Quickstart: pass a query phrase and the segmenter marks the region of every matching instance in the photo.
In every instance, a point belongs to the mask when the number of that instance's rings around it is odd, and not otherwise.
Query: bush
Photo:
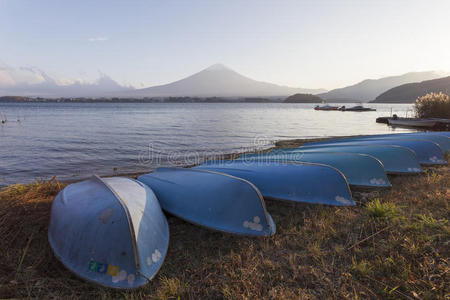
[[[414,105],[415,112],[417,117],[422,118],[445,118],[450,119],[450,97],[444,93],[440,92],[441,93],[430,93],[417,99]]]

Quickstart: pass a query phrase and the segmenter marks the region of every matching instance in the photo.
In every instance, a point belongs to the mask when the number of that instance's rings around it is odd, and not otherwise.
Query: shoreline
[[[265,153],[278,148],[287,148],[298,147],[307,142],[321,141],[330,139],[345,138],[351,136],[338,136],[334,137],[313,138],[299,139],[294,139],[278,140],[272,143],[267,145],[267,148],[263,148],[259,150],[255,149],[248,148],[248,150],[236,152],[226,153],[212,156],[215,159],[223,160],[234,159],[238,157],[243,154],[258,153]],[[57,176],[53,176],[48,178],[32,178],[29,182],[15,183],[3,185],[0,184],[0,190],[9,186],[17,184],[31,184],[34,182],[44,181],[48,181],[56,178],[59,182],[67,184],[75,183],[84,180],[95,174],[90,174],[92,175],[81,176],[77,178],[71,179],[70,178],[61,180]],[[112,177],[121,176],[133,178],[136,178],[141,175],[151,172],[150,170],[139,172],[117,172],[117,173],[113,170],[112,172],[105,175],[101,175],[101,177]],[[212,157],[205,156],[201,158],[198,163],[192,164],[182,165],[184,164],[176,165],[170,165],[170,167],[179,167],[190,168],[199,165],[201,161],[204,161]]]
[[[150,283],[136,290],[119,291],[101,287],[79,279],[55,259],[47,241],[47,231],[51,205],[54,198],[68,183],[56,180],[10,185],[0,190],[0,246],[4,251],[0,274],[0,298],[42,297],[63,298],[159,298],[163,299],[236,298],[284,299],[301,298],[363,298],[367,299],[388,298],[423,298],[444,299],[449,292],[447,284],[449,253],[447,243],[450,238],[449,214],[450,180],[450,167],[425,168],[424,174],[409,176],[389,176],[393,188],[366,192],[354,192],[356,207],[338,207],[286,202],[266,199],[266,205],[277,226],[277,232],[273,237],[249,238],[212,231],[191,224],[169,215],[170,237],[169,251],[160,271]],[[270,149],[278,147],[294,147],[312,139],[279,140]],[[238,155],[232,152],[226,158]],[[132,178],[138,173],[125,175]]]
[[[222,154],[213,156],[214,159],[223,160],[230,160],[235,159],[244,154],[261,153],[266,153],[275,149],[286,148],[292,148],[299,147],[303,144],[307,142],[312,142],[343,138],[352,137],[356,137],[359,135],[355,135],[351,136],[338,136],[318,138],[293,139],[279,140],[275,141],[272,145],[268,145],[268,148],[263,148],[259,150],[255,149],[246,151],[227,153]],[[120,176],[133,178],[135,179],[139,176],[153,171],[146,171],[144,172],[121,172],[104,175],[101,175],[101,177],[113,177]],[[86,176],[88,177],[79,178],[72,180],[69,179],[65,180],[60,180],[59,182],[68,184],[75,183],[80,181],[85,180],[91,176]],[[194,163],[196,164],[180,165],[172,165],[169,167],[174,167],[191,168],[200,165],[200,163]],[[211,157],[202,157],[199,161],[206,161]],[[51,178],[57,178],[55,175]],[[4,187],[0,186],[0,190]]]

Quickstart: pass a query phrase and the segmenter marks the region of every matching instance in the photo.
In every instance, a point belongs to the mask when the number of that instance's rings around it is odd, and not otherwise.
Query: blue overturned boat
[[[389,135],[398,135],[396,134],[405,135],[438,135],[445,136],[450,138],[450,131],[419,131],[417,132],[400,133],[386,134]]]
[[[439,131],[435,132],[425,132],[423,133],[431,134],[442,135],[446,136],[450,138],[450,131]]]
[[[142,286],[155,276],[162,264],[166,255],[169,241],[169,231],[168,224],[155,195],[150,188],[134,180],[122,177],[102,178],[95,176],[88,180],[69,185],[57,195],[52,205],[50,223],[48,231],[49,243],[56,257],[71,271],[83,279],[108,287],[117,288],[136,288]]]
[[[299,163],[261,162],[256,161],[251,162],[232,160],[223,160],[221,161],[209,161],[200,166],[193,168],[196,170],[205,170],[221,172],[245,179],[253,183],[260,190],[264,197],[283,200],[316,204],[321,204],[343,206],[350,206],[354,204],[348,184],[343,174],[339,171],[331,167],[317,164]]]
[[[442,149],[435,143],[430,141],[417,139],[378,139],[356,140],[348,140],[342,139],[342,140],[315,142],[306,143],[300,148],[313,147],[347,146],[366,145],[389,145],[400,146],[409,148],[416,153],[418,159],[420,164],[429,165],[438,165],[447,164]]]
[[[195,224],[219,231],[237,234],[260,236],[269,236],[275,234],[276,228],[271,216],[266,210],[264,199],[257,188],[251,183],[243,179],[221,173],[179,168],[158,168],[155,172],[139,176],[138,180],[146,184],[155,192],[163,209],[180,218]]]
[[[386,175],[383,165],[379,160],[371,156],[364,154],[348,153],[332,152],[334,151],[320,153],[306,152],[297,152],[273,152],[266,154],[251,154],[243,155],[237,159],[247,162],[252,162],[256,161],[261,162],[271,161],[286,162],[304,162],[324,164],[334,167],[343,173],[351,186],[360,187],[392,187]]]
[[[338,141],[346,140],[344,141],[367,140],[371,140],[376,139],[374,140],[387,139],[409,139],[407,140],[416,139],[425,140],[433,142],[439,145],[444,152],[450,151],[450,138],[444,135],[425,133],[399,133],[397,134],[384,134],[376,135],[362,136],[352,137],[341,139]],[[337,140],[332,140],[335,141]]]
[[[273,150],[273,153],[283,152],[290,153],[300,152],[305,153],[339,152],[346,153],[355,153],[366,154],[377,158],[383,165],[387,174],[411,174],[423,172],[416,155],[415,152],[408,148],[399,146],[385,145],[326,145],[322,146],[318,145],[309,147],[303,146],[299,148]]]

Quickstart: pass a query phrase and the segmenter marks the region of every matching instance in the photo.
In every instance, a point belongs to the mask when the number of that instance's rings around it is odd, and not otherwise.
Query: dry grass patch
[[[55,180],[27,185],[13,185],[0,191],[0,245],[3,255],[0,261],[0,298],[23,297],[120,298],[201,299],[335,299],[374,298],[411,299],[418,297],[424,299],[443,299],[449,295],[449,251],[450,231],[449,226],[450,172],[445,168],[436,168],[418,176],[391,178],[393,189],[365,194],[354,208],[319,206],[272,201],[267,201],[267,207],[277,225],[277,235],[265,238],[252,238],[229,235],[200,228],[173,217],[168,217],[171,233],[169,250],[164,264],[156,278],[143,288],[131,291],[117,291],[96,286],[80,280],[64,268],[54,257],[47,241],[47,229],[52,198],[64,187]]]

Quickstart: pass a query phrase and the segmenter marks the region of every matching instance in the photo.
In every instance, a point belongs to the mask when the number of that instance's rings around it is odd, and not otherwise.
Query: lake
[[[149,171],[161,166],[194,164],[209,156],[269,147],[276,141],[282,139],[307,138],[363,134],[389,133],[394,131],[385,124],[375,124],[376,117],[390,115],[391,111],[403,117],[407,112],[412,113],[412,106],[403,104],[376,104],[367,105],[378,109],[374,112],[313,111],[314,104],[248,103],[37,103],[0,103],[0,113],[6,114],[8,121],[0,126],[0,186],[16,183],[26,183],[40,178],[47,179],[56,176],[61,180],[76,180],[88,177],[93,174],[108,175]],[[395,129],[399,132],[408,129]]]

